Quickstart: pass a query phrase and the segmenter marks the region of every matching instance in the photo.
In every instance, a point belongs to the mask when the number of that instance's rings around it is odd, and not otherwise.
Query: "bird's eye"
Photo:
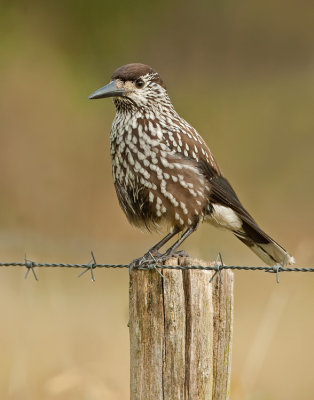
[[[137,79],[135,82],[135,86],[138,88],[143,88],[144,86],[144,81],[141,79]]]

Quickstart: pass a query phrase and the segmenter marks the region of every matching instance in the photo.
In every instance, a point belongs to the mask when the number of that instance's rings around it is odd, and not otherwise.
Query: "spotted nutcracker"
[[[122,66],[114,72],[110,83],[91,94],[90,99],[112,97],[116,108],[116,113],[112,126],[110,138],[113,179],[120,205],[132,225],[150,230],[158,229],[165,224],[169,233],[143,256],[131,262],[130,268],[150,264],[154,260],[163,261],[174,254],[183,241],[196,230],[200,222],[208,222],[217,227],[228,229],[268,265],[287,263],[292,264],[295,260],[283,248],[262,230],[248,212],[244,209],[235,192],[227,180],[222,174],[210,150],[199,133],[176,112],[169,97],[164,83],[157,72],[147,65],[135,63]],[[158,253],[159,249],[178,233],[182,233],[180,238],[162,254]]]

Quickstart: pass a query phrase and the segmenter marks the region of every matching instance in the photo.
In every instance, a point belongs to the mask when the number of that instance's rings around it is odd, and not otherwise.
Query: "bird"
[[[199,133],[177,113],[170,99],[165,83],[157,72],[149,66],[141,63],[130,63],[122,66],[115,70],[111,78],[110,83],[93,92],[88,99],[113,98],[116,111],[110,134],[110,148],[114,186],[121,207],[130,223],[135,226],[150,231],[160,231],[164,228],[167,234],[144,254],[130,263],[130,268],[146,266],[154,261],[163,262],[172,256],[183,254],[178,249],[184,241],[199,227],[200,223],[205,222],[230,231],[265,263],[269,266],[294,264],[295,260],[283,247],[263,231],[243,206],[234,190],[221,171],[211,151]],[[162,253],[158,251],[178,233],[180,237]]]

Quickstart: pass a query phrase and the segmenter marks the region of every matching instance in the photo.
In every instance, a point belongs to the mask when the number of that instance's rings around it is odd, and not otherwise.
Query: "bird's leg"
[[[164,261],[175,255],[176,248],[177,249],[183,242],[183,241],[195,231],[197,227],[197,223],[194,223],[194,224],[190,226],[174,244],[170,247],[169,247],[167,251],[158,258],[158,261]],[[176,253],[179,255],[183,253],[184,256],[185,254],[185,252],[179,252],[181,251],[177,252]]]
[[[143,265],[148,265],[154,262],[156,262],[156,258],[158,261],[160,256],[164,256],[159,253],[158,254],[158,250],[174,236],[180,231],[178,228],[174,228],[174,230],[168,234],[156,244],[141,257],[133,260],[129,265],[129,269],[131,273],[132,269]]]
[[[150,249],[146,254],[147,255],[155,255],[161,247],[165,244],[174,236],[179,232],[179,230],[178,228],[174,228],[174,230],[168,234],[161,240]]]

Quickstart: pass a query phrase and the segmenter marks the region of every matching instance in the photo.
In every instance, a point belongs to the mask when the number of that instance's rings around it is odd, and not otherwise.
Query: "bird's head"
[[[122,66],[113,73],[110,83],[92,93],[89,97],[89,99],[96,99],[109,97],[113,97],[116,107],[124,109],[129,107],[144,108],[164,102],[169,102],[169,98],[164,84],[158,73],[148,66],[140,63],[133,63]]]

